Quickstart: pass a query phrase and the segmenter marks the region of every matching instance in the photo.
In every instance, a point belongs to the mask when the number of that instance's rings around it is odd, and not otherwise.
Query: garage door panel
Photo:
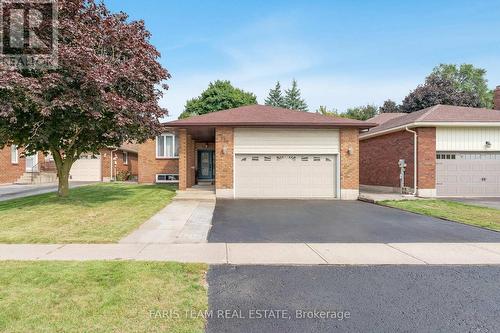
[[[236,197],[258,198],[256,197],[275,198],[329,197],[336,197],[336,155],[323,156],[303,155],[251,155],[237,154],[235,158],[235,193]]]
[[[500,196],[500,186],[498,185],[500,181],[500,153],[496,152],[486,153],[470,153],[466,152],[460,153],[449,153],[437,152],[436,172],[437,194],[440,196]]]
[[[74,163],[70,171],[70,180],[75,181],[101,181],[101,161],[100,156],[84,155]]]

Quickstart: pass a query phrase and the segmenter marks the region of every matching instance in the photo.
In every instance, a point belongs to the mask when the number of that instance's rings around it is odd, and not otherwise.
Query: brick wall
[[[397,162],[401,159],[405,159],[407,164],[407,171],[405,175],[405,185],[409,187],[413,187],[414,135],[406,131],[401,131],[360,141],[360,183],[364,185],[394,187],[398,188],[400,186],[399,181],[400,169]]]
[[[494,107],[496,110],[500,110],[500,86],[497,86],[494,92]]]
[[[361,160],[360,158],[360,183],[364,185],[395,187],[399,187],[399,170],[398,163],[399,159],[405,159],[407,163],[407,167],[405,177],[405,185],[409,187],[413,187],[414,162],[414,138],[413,134],[405,131],[400,131],[360,141]],[[417,128],[418,139],[417,156],[418,161],[417,170],[417,185],[419,189],[435,189],[436,161],[436,133],[435,128]]]
[[[233,189],[233,162],[234,140],[234,133],[233,128],[223,127],[217,127],[215,135],[215,159],[216,181],[215,179],[216,189]]]
[[[436,183],[436,132],[435,128],[417,128],[418,138],[418,149],[417,153],[418,165],[418,183],[417,185],[419,189],[436,189]]]
[[[179,159],[164,159],[166,158],[158,159],[156,157],[156,143],[154,139],[147,141],[139,146],[137,169],[138,169],[138,179],[140,183],[154,183],[156,180],[156,174],[179,174]]]
[[[358,141],[359,133],[359,129],[340,129],[341,168],[340,172],[341,180],[341,189],[346,189],[359,190],[359,139]],[[352,154],[348,153],[350,148],[352,149]]]
[[[0,184],[12,183],[19,179],[25,171],[25,158],[20,156],[19,156],[17,164],[11,164],[11,149],[9,145],[0,150]],[[19,148],[19,155],[21,154],[22,150]]]
[[[118,150],[113,152],[113,158],[117,157],[116,158],[116,164],[113,164],[113,177],[119,172],[129,172],[131,176],[138,176],[138,157],[137,153],[128,152],[128,162],[126,165],[123,160],[123,150]],[[103,149],[100,151],[101,157],[102,179],[106,178],[109,179],[110,177],[111,168],[110,167],[111,149]]]
[[[195,151],[195,143],[192,138],[191,135],[187,135],[187,187],[192,187],[196,182]]]

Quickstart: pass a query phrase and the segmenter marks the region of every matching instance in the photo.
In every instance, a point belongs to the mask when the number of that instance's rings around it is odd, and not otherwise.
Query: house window
[[[18,146],[16,145],[11,145],[11,163],[14,164],[18,164],[18,156],[19,158],[18,150]]]
[[[174,134],[163,134],[156,137],[156,158],[177,158],[179,149],[178,145],[178,141]]]
[[[128,165],[128,152],[123,151],[125,152],[122,153],[122,157],[123,163],[124,165]]]
[[[179,175],[177,174],[156,174],[156,182],[159,183],[178,183],[179,181]]]

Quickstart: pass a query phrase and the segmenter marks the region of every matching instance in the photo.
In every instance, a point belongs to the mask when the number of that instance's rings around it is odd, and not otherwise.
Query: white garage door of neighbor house
[[[332,198],[336,196],[336,155],[281,155],[259,154],[237,154],[235,158],[235,196],[239,198]]]
[[[84,155],[74,163],[71,169],[70,174],[70,181],[101,181],[101,159],[99,155],[98,156]]]
[[[487,153],[473,152],[438,152],[436,162],[436,187],[438,196],[500,196],[500,152],[491,152]]]

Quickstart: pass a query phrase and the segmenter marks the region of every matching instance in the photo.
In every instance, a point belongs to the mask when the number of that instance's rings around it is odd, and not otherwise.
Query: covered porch
[[[233,129],[204,126],[191,126],[193,127],[178,128],[177,132],[179,143],[179,190],[184,191],[190,189],[201,189],[215,191],[220,197],[224,190],[229,190],[232,194],[232,181]]]

